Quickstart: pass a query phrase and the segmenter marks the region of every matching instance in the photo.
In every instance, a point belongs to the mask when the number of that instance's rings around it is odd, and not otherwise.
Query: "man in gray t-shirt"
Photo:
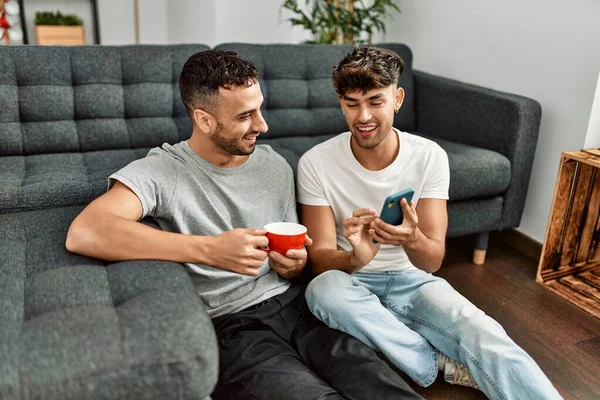
[[[220,168],[207,161],[194,152],[186,140],[172,146],[167,144],[150,151],[147,157],[133,162],[110,177],[110,186],[119,181],[133,191],[142,203],[142,217],[150,216],[154,218],[162,230],[190,235],[215,236],[236,228],[262,227],[269,223],[283,221],[297,222],[293,174],[287,162],[268,145],[259,145],[245,163],[233,168]],[[283,292],[289,287],[290,283],[269,266],[267,258],[257,271],[258,275],[245,275],[196,263],[186,263],[192,274],[200,295],[206,303],[208,314],[212,317],[239,311]],[[226,244],[223,250],[230,251],[231,244]]]
[[[231,51],[210,50],[193,55],[185,64],[179,82],[181,97],[193,122],[193,131],[189,140],[152,149],[146,157],[132,163],[109,177],[109,191],[88,205],[72,223],[67,236],[66,248],[73,252],[108,260],[157,259],[185,263],[212,319],[219,342],[219,378],[212,399],[313,399],[326,397],[332,399],[421,398],[367,346],[355,338],[326,326],[310,313],[304,299],[304,286],[289,280],[299,276],[306,264],[307,249],[291,250],[284,254],[260,250],[269,243],[263,226],[272,222],[297,221],[293,174],[287,162],[268,146],[256,146],[256,137],[269,129],[261,113],[263,99],[255,65]],[[156,229],[139,222],[143,217],[152,217],[162,229]],[[308,237],[304,245],[311,246],[312,240]]]

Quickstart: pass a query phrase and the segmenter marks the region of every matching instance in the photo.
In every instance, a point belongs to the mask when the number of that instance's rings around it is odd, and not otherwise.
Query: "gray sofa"
[[[158,261],[109,263],[72,254],[63,248],[68,224],[87,203],[105,191],[108,175],[145,154],[152,147],[188,139],[192,126],[178,95],[177,79],[182,65],[191,54],[209,48],[202,45],[173,45],[165,46],[85,47],[0,47],[0,399],[130,399],[203,398],[209,396],[217,380],[217,347],[212,325],[185,269],[179,264]],[[406,89],[406,100],[395,121],[395,127],[434,139],[448,152],[451,174],[448,236],[476,234],[476,248],[485,251],[489,232],[520,225],[542,111],[537,101],[454,81],[413,70],[411,49],[401,44],[381,44],[399,53],[406,62],[406,71],[400,83]],[[351,50],[349,46],[222,44],[219,48],[233,49],[253,60],[261,70],[261,83],[266,102],[264,114],[271,130],[260,138],[284,156],[295,170],[300,156],[310,147],[347,129],[330,82],[332,66]]]

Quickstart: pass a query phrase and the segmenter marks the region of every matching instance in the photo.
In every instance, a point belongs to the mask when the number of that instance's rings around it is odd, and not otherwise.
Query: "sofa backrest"
[[[264,139],[294,136],[313,136],[337,134],[349,130],[341,111],[338,99],[332,84],[332,76],[333,68],[342,58],[353,50],[352,45],[314,45],[225,43],[215,47],[221,49],[233,50],[253,61],[259,69],[262,92],[265,98],[264,116],[269,126],[269,133]],[[395,117],[394,127],[404,130],[414,130],[415,124],[414,93],[412,70],[412,53],[406,45],[389,43],[373,45],[393,50],[401,56],[407,65],[399,84],[406,90],[406,97],[400,112]]]
[[[178,79],[182,66],[190,55],[209,48],[203,45],[143,45],[139,46],[82,46],[76,47],[0,46],[0,156],[92,151],[111,149],[146,148],[187,139],[191,132],[191,123],[179,96]],[[352,50],[352,46],[299,45],[289,44],[261,45],[230,43],[216,47],[235,50],[256,63],[260,71],[261,86],[266,100],[265,117],[270,127],[268,137],[333,135],[347,130],[331,81],[332,67]],[[399,44],[378,44],[397,52],[406,62],[405,72],[400,83],[406,90],[406,99],[400,112],[396,115],[395,126],[405,130],[414,130],[415,118],[411,52],[407,46]]]
[[[191,131],[191,123],[179,97],[178,80],[182,66],[190,55],[209,48],[203,45],[175,45],[157,46],[111,46],[54,47],[34,46],[0,46],[0,155],[22,155],[146,147],[151,147],[188,138]]]

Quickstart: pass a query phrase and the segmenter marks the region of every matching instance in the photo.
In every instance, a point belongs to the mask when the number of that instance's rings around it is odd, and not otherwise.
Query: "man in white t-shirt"
[[[298,166],[298,200],[302,205],[302,220],[314,242],[308,252],[313,270],[318,275],[309,285],[305,295],[311,311],[329,326],[351,334],[382,353],[394,364],[422,386],[430,386],[441,369],[447,382],[479,388],[491,399],[558,399],[560,395],[531,357],[512,341],[500,325],[477,308],[442,279],[431,274],[440,268],[444,256],[447,225],[447,203],[450,175],[447,155],[436,143],[418,136],[399,131],[392,127],[394,114],[402,105],[405,91],[397,86],[404,62],[396,53],[383,48],[357,48],[334,69],[333,82],[350,130],[314,147],[303,156]],[[408,188],[414,189],[413,202],[401,201],[404,222],[398,227],[384,223],[378,216],[386,196]]]

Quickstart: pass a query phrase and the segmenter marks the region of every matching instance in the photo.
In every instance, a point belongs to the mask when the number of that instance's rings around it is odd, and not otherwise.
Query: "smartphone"
[[[385,199],[380,216],[381,220],[391,225],[397,226],[402,224],[403,220],[403,215],[402,208],[400,203],[403,198],[410,204],[414,195],[414,190],[411,188],[409,188],[396,193],[389,196]],[[376,239],[372,239],[373,243],[377,243]]]
[[[380,216],[381,219],[388,224],[396,226],[402,224],[403,220],[403,215],[402,208],[400,202],[403,198],[410,204],[414,195],[414,190],[411,188],[409,188],[391,195],[386,198],[384,202]]]

